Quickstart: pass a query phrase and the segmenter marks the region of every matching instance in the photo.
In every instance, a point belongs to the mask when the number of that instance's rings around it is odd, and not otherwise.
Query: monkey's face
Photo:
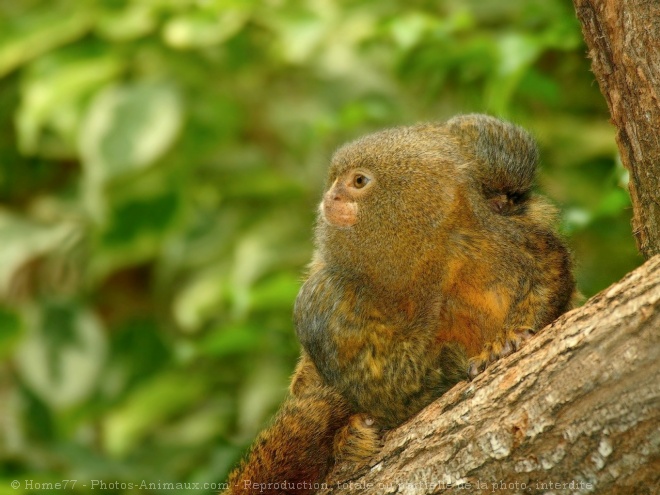
[[[461,174],[456,165],[455,146],[441,126],[393,129],[370,135],[343,147],[335,154],[329,172],[326,189],[320,207],[317,229],[317,244],[326,262],[356,274],[393,283],[394,279],[409,280],[420,264],[428,262],[428,252],[432,250],[436,259],[441,259],[442,240],[446,229],[446,221],[451,219]]]
[[[320,215],[323,220],[333,227],[342,228],[352,227],[357,223],[361,200],[373,191],[375,174],[367,168],[361,167],[356,169],[351,169],[338,176],[324,195],[320,207]]]

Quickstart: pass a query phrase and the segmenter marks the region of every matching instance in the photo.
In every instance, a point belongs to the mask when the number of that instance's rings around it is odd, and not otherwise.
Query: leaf
[[[0,212],[0,255],[0,294],[7,294],[14,275],[24,264],[35,258],[48,254],[78,235],[78,226],[64,222],[51,226],[43,226],[16,216]]]
[[[593,216],[591,212],[582,208],[575,208],[575,207],[566,210],[563,215],[561,229],[566,234],[570,234],[584,229],[593,221]]]
[[[91,311],[71,303],[52,303],[43,307],[31,309],[26,318],[28,334],[16,352],[17,367],[22,378],[34,393],[55,409],[62,409],[78,403],[87,398],[96,387],[98,377],[106,356],[106,339],[99,321]]]
[[[427,32],[437,24],[437,20],[425,13],[414,11],[406,14],[395,17],[391,22],[389,26],[393,39],[399,47],[405,50],[409,49],[416,45]]]
[[[103,378],[104,384],[104,391],[112,395],[123,392],[138,383],[142,382],[161,370],[170,362],[171,356],[170,350],[155,319],[147,318],[131,318],[118,325],[111,327],[111,347],[109,365]],[[114,375],[111,379],[107,378]]]
[[[168,373],[159,375],[137,388],[121,406],[108,415],[103,424],[105,444],[105,449],[112,454],[119,455],[126,453],[143,437],[177,413],[188,410],[203,397],[206,391],[206,386],[200,379],[195,380],[180,373]]]
[[[203,324],[209,320],[211,316],[218,313],[226,304],[227,295],[226,266],[222,265],[218,267],[209,267],[179,290],[174,301],[173,307],[174,317],[181,328],[189,333],[199,330]]]
[[[497,45],[500,55],[500,61],[498,71],[503,78],[517,73],[531,64],[538,56],[540,52],[540,48],[538,40],[534,37],[515,33],[508,33],[499,39]]]
[[[5,23],[0,30],[0,77],[1,77],[28,61],[33,59],[46,52],[80,37],[88,31],[91,23],[91,17],[88,7],[77,2],[51,2],[48,9],[26,11],[22,16],[14,16],[11,23]]]
[[[239,432],[245,435],[252,436],[256,433],[269,413],[281,402],[286,393],[288,378],[287,373],[272,360],[265,359],[257,362],[247,378],[247,382],[241,392],[238,405],[239,409],[238,422]]]
[[[615,217],[621,214],[622,211],[631,206],[631,201],[629,193],[621,187],[616,187],[608,192],[602,199],[595,213],[597,217]]]
[[[181,207],[179,194],[172,190],[158,190],[150,191],[146,188],[140,188],[138,183],[134,189],[131,185],[123,187],[127,193],[122,197],[111,196],[108,201],[109,210],[103,226],[99,232],[97,249],[89,267],[90,278],[98,280],[120,268],[150,259],[162,248],[163,239],[174,224]]]
[[[291,12],[288,16],[270,17],[263,20],[271,25],[278,35],[278,46],[280,54],[285,61],[295,64],[303,64],[311,58],[327,33],[328,25],[328,19],[311,12],[300,11],[295,13]]]
[[[150,81],[111,87],[97,95],[90,107],[79,135],[79,148],[85,170],[93,183],[104,183],[152,166],[171,146],[179,131],[182,123],[182,109],[178,93],[171,84],[160,81]]]
[[[18,314],[6,308],[0,307],[0,358],[3,358],[12,352],[21,335],[23,328],[23,323]]]
[[[163,234],[171,223],[177,211],[179,197],[174,193],[165,193],[147,197],[137,197],[131,200],[116,204],[111,215],[108,229],[103,232],[102,241],[108,246],[119,246],[132,243],[142,238],[152,235],[158,236]]]
[[[56,52],[43,57],[31,65],[22,82],[21,89],[21,101],[16,117],[16,123],[21,151],[26,154],[39,154],[39,137],[46,127],[60,131],[62,138],[75,144],[75,133],[79,120],[78,105],[94,91],[117,75],[124,65],[114,53],[85,45],[79,49]]]
[[[199,354],[217,357],[226,357],[232,355],[238,355],[245,353],[253,352],[260,347],[263,342],[263,330],[251,324],[238,324],[225,326],[216,329],[203,338],[197,346]]]
[[[126,41],[142,37],[149,34],[156,28],[158,14],[156,5],[150,2],[130,2],[121,10],[114,10],[102,11],[98,19],[96,26],[96,32],[105,38],[115,41]]]
[[[280,309],[291,310],[297,294],[301,285],[300,274],[296,274],[289,272],[279,272],[274,275],[266,278],[254,286],[251,294],[252,304],[252,310],[268,311],[272,311]]]
[[[212,46],[222,43],[240,31],[246,23],[249,17],[249,12],[243,8],[232,7],[225,8],[218,12],[201,12],[187,13],[174,18],[165,25],[163,31],[163,39],[170,45],[176,48],[185,49]]]
[[[512,98],[529,67],[535,62],[541,53],[542,47],[538,38],[526,34],[512,33],[506,33],[497,40],[496,47],[498,55],[498,64],[496,70],[487,85],[485,98],[490,111],[497,115],[506,115]]]

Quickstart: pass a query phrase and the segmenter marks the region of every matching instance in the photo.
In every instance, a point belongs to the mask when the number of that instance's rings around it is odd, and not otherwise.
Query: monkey
[[[510,123],[486,115],[469,114],[443,122],[394,128],[368,135],[340,148],[332,158],[315,230],[315,250],[308,274],[294,304],[294,326],[303,351],[288,398],[271,428],[258,439],[246,463],[230,479],[241,480],[256,473],[252,466],[263,466],[263,460],[284,449],[290,456],[275,474],[294,480],[307,476],[322,481],[337,459],[362,460],[377,451],[381,432],[399,426],[460,381],[475,377],[494,361],[517,350],[532,335],[572,307],[576,292],[570,253],[554,229],[556,210],[548,201],[532,192],[538,161],[537,144],[526,131]],[[300,440],[293,442],[278,435],[317,439],[315,448]],[[257,473],[263,479],[277,479],[262,470]],[[311,465],[316,466],[314,473],[304,472]]]
[[[466,372],[474,376],[501,355],[512,352],[528,335],[548,324],[569,308],[574,290],[569,252],[551,228],[555,210],[544,200],[531,195],[538,155],[535,141],[522,129],[491,117],[472,115],[454,118],[442,126],[428,124],[382,131],[341,148],[333,159],[316,229],[317,250],[308,278],[297,297],[294,314],[297,336],[325,382],[339,390],[357,412],[367,413],[385,428],[395,427],[442,394]]]

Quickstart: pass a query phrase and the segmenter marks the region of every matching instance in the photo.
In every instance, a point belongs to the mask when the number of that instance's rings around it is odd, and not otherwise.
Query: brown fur
[[[257,493],[271,495],[290,493],[300,495],[312,494],[319,489],[314,484],[322,481],[333,465],[335,437],[338,431],[349,424],[351,413],[347,402],[332,388],[323,383],[310,359],[303,354],[294,375],[288,396],[275,417],[270,427],[260,433],[252,445],[250,453],[230,476],[228,482],[230,486],[226,493],[238,495]]]
[[[272,428],[260,437],[240,477],[257,465],[260,479],[275,480],[282,476],[323,478],[336,456],[351,459],[364,458],[377,448],[379,431],[399,425],[442,394],[456,382],[481,372],[490,362],[517,349],[524,340],[568,309],[575,289],[569,253],[553,229],[554,208],[530,192],[536,172],[537,153],[534,141],[520,128],[487,116],[470,114],[443,123],[391,129],[364,137],[341,148],[333,158],[316,233],[317,250],[307,279],[298,296],[294,313],[297,332],[306,354],[293,382],[291,398],[285,403]],[[273,450],[295,451],[295,460],[281,459],[285,466],[274,467]],[[364,173],[371,183],[357,186],[356,174]],[[310,388],[298,377],[313,370]]]

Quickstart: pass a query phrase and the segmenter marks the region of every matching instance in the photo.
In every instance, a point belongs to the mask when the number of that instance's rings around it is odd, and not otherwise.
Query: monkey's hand
[[[504,332],[502,337],[494,341],[487,344],[482,352],[470,359],[468,369],[468,375],[469,379],[473,379],[485,370],[491,364],[498,360],[511,354],[521,348],[523,344],[537,332],[531,328],[521,327]]]

